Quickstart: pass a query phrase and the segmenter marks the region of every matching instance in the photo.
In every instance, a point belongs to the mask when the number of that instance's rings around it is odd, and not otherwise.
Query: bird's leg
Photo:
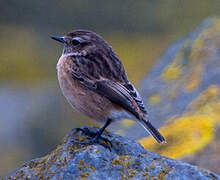
[[[108,142],[112,148],[112,144],[111,141],[106,138],[101,136],[107,126],[109,126],[111,122],[111,119],[108,119],[102,128],[101,128],[96,132],[91,131],[89,128],[77,128],[76,131],[79,132],[77,131],[82,131],[83,133],[84,134],[90,137],[91,138],[89,142],[82,142],[74,141],[74,143],[89,145],[95,144],[99,144],[107,148],[109,148],[108,146],[100,141],[101,140]]]

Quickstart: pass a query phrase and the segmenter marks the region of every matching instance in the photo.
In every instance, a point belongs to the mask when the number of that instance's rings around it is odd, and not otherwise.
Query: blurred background
[[[158,0],[154,1],[150,0],[146,1],[142,0],[137,1],[129,0],[125,1],[121,0],[105,1],[98,0],[88,1],[90,0],[42,1],[8,0],[6,1],[0,0],[0,90],[0,176],[6,175],[22,165],[25,162],[34,158],[43,156],[52,150],[72,128],[79,127],[85,125],[95,125],[86,117],[73,111],[61,93],[57,79],[56,70],[56,64],[62,50],[62,46],[56,42],[50,39],[49,35],[62,35],[74,29],[88,29],[98,33],[111,44],[123,63],[127,72],[129,79],[138,87],[141,81],[153,66],[159,57],[171,43],[181,38],[196,28],[205,18],[220,15],[220,4],[219,0],[214,0],[210,1],[204,0],[168,0],[170,1]],[[114,131],[121,133],[115,129],[112,125]]]

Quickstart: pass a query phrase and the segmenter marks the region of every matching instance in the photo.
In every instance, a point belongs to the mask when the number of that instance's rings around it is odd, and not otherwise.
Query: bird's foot
[[[107,148],[111,151],[112,146],[113,148],[112,142],[108,139],[100,135],[103,133],[100,131],[95,132],[90,130],[90,129],[86,127],[84,128],[77,128],[75,129],[76,133],[80,131],[85,135],[88,136],[89,140],[88,142],[74,141],[76,140],[72,141],[77,144],[88,145],[98,144],[103,146],[103,147]]]

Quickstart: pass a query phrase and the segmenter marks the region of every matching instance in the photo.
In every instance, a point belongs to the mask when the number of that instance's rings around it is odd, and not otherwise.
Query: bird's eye
[[[75,46],[79,45],[81,43],[81,39],[79,38],[73,38],[72,40],[72,44]]]

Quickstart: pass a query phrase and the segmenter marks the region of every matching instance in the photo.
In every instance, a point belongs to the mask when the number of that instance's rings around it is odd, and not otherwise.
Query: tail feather
[[[157,142],[161,144],[162,143],[166,143],[166,140],[165,139],[160,133],[150,122],[151,121],[141,120],[140,122],[144,127],[151,135],[153,137],[154,137]]]

